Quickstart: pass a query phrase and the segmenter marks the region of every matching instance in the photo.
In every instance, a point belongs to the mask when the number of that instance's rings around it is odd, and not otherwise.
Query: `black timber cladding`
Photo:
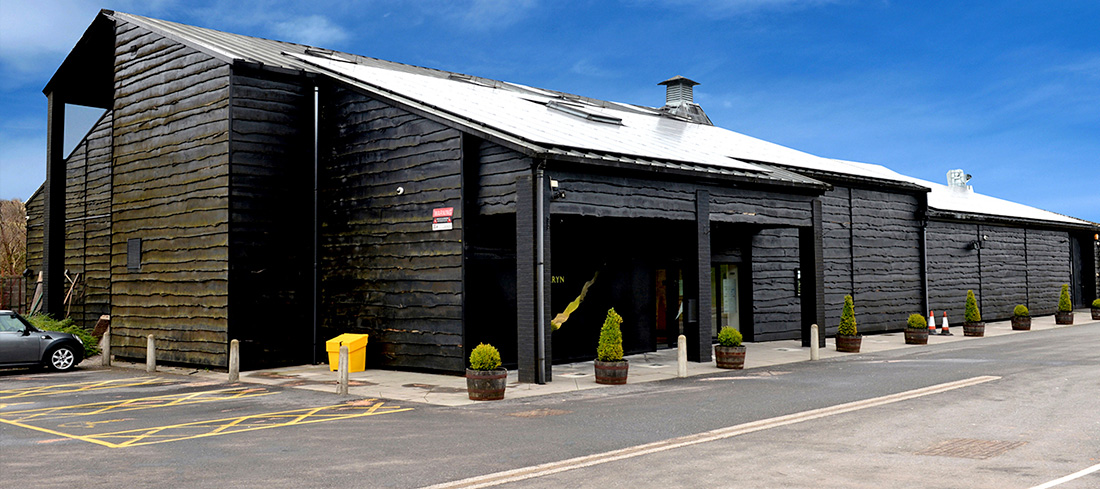
[[[462,276],[461,133],[348,89],[337,87],[324,105],[324,132],[329,139],[322,177],[322,261],[323,331],[330,336],[351,331],[369,333],[368,360],[385,366],[419,368],[458,372],[465,368],[462,328]],[[433,208],[454,208],[453,230],[432,232]]]
[[[229,182],[228,159],[230,66],[193,49],[132,24],[119,22],[115,30],[115,97],[113,110],[114,158],[112,170],[112,225],[111,270],[112,324],[114,353],[120,357],[145,358],[146,334],[153,334],[158,341],[158,361],[225,367],[226,363],[227,325]],[[127,241],[132,238],[142,239],[142,266],[140,272],[128,272],[126,258]]]

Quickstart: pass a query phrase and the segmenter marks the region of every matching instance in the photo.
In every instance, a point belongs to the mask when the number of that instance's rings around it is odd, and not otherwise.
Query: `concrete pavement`
[[[476,403],[468,399],[464,377],[427,373],[372,369],[350,374],[349,396],[372,397],[445,406],[459,406]],[[617,387],[595,383],[592,361],[553,366],[552,381],[542,385],[517,382],[517,371],[510,371],[505,399],[513,399],[592,389],[613,389]],[[307,389],[335,393],[337,373],[324,364],[286,367],[241,373],[241,382]],[[927,346],[905,344],[903,332],[864,335],[860,354],[836,352],[834,339],[829,338],[820,352],[820,360],[906,348],[929,348],[941,344],[963,341],[981,341],[982,337],[965,337],[960,322],[951,328],[952,336],[931,335]],[[809,361],[810,349],[802,347],[799,340],[746,343],[745,377],[768,375],[753,369]],[[676,349],[667,349],[654,352],[627,356],[630,366],[628,383],[632,384],[670,379],[677,376]],[[1055,324],[1054,316],[1032,317],[1032,330],[1066,328],[1094,323],[1088,308],[1075,311],[1074,325],[1062,326]],[[158,366],[158,371],[205,378],[223,383],[227,380],[227,373],[189,368]],[[688,362],[688,377],[731,372],[717,367],[713,361],[706,363]],[[985,337],[1027,333],[1029,331],[1012,331],[1010,321],[986,322]],[[145,369],[145,364],[114,362],[117,368]],[[86,365],[99,365],[99,358],[86,359]]]

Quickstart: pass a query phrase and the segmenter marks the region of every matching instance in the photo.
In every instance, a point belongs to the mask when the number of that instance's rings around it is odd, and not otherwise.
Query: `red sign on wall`
[[[432,230],[435,231],[449,230],[453,229],[452,217],[454,208],[452,207],[448,207],[446,208],[437,208],[433,209],[433,219]]]
[[[437,208],[433,209],[433,218],[448,217],[453,217],[453,213],[454,209],[453,207],[447,207],[445,208]]]

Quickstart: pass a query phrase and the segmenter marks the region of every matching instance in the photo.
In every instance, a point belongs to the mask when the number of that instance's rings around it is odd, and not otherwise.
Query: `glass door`
[[[729,326],[740,332],[740,315],[738,299],[738,266],[734,264],[715,264],[711,271],[712,293],[712,315],[711,319],[712,329],[712,336],[716,338],[718,330],[723,327]]]

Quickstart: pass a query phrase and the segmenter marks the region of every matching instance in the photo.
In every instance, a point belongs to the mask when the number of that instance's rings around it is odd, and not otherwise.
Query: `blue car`
[[[36,328],[28,321],[13,311],[0,310],[0,367],[35,367],[44,366],[57,371],[66,371],[72,369],[81,362],[84,350],[82,340],[73,334],[53,331],[42,331]]]

